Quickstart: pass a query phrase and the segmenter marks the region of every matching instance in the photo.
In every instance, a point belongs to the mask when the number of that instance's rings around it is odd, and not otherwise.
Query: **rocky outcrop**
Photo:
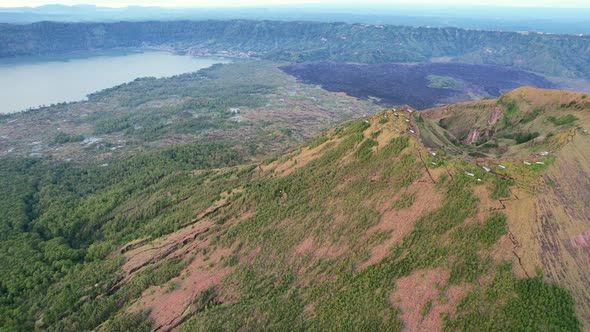
[[[493,112],[490,115],[485,129],[482,134],[479,128],[472,128],[469,132],[467,136],[463,141],[463,144],[468,145],[476,143],[479,139],[483,137],[485,138],[489,138],[494,136],[496,131],[494,128],[498,121],[503,118],[504,110],[496,105]]]
[[[472,144],[478,141],[481,136],[481,134],[478,128],[472,128],[469,132],[467,136],[463,141],[463,144],[468,145]]]
[[[494,110],[491,114],[488,120],[486,130],[485,128],[484,135],[486,137],[490,137],[490,133],[498,121],[503,118],[504,112],[504,111],[501,107],[496,106]],[[494,136],[495,132],[491,134]]]

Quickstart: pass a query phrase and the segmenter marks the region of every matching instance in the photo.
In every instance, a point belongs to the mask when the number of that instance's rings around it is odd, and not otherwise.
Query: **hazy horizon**
[[[221,0],[217,1],[203,0],[175,0],[171,1],[153,0],[88,0],[84,1],[76,0],[57,1],[51,0],[30,0],[16,1],[0,0],[0,7],[8,8],[31,7],[37,7],[49,5],[64,5],[68,6],[85,5],[93,5],[99,7],[122,8],[132,6],[178,8],[213,8],[226,7],[233,8],[256,7],[264,6],[271,7],[300,5],[305,6],[361,6],[357,1],[316,0],[255,0],[251,1],[235,0]],[[583,0],[564,0],[560,1],[552,0],[498,0],[494,1],[488,0],[471,1],[467,0],[445,0],[441,1],[423,0],[412,1],[402,0],[387,1],[383,0],[374,0],[361,5],[365,6],[383,6],[387,7],[398,6],[415,6],[426,5],[438,7],[449,6],[475,7],[480,6],[499,7],[554,8],[590,8],[590,2]]]
[[[34,0],[14,1],[0,0],[0,23],[24,24],[45,21],[74,22],[106,22],[151,20],[170,21],[174,20],[237,19],[291,21],[309,21],[437,27],[450,27],[498,31],[536,31],[546,33],[569,34],[590,34],[590,21],[586,20],[590,12],[590,7],[580,8],[567,7],[583,3],[577,0],[561,3],[550,0],[537,2],[535,8],[529,6],[534,2],[527,0],[518,0],[509,2],[505,0],[494,2],[487,0],[472,2],[464,0],[448,0],[442,3],[426,0],[410,3],[406,0],[390,2],[375,0],[366,4],[350,1],[336,4],[335,0],[281,0],[269,4],[269,0],[258,0],[251,2],[232,0],[221,0],[217,2],[204,1],[190,2],[191,7],[178,7],[189,2],[185,0],[176,0],[164,3],[160,0],[102,0],[98,1],[62,0],[59,4],[55,4],[55,0]],[[35,5],[43,7],[18,7]],[[547,6],[552,4],[556,6],[552,8]]]

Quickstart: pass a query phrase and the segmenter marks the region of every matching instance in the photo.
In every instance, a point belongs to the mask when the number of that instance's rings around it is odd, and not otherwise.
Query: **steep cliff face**
[[[45,22],[28,25],[0,25],[0,57],[119,47],[138,47],[146,44],[173,46],[176,50],[198,49],[255,52],[258,57],[277,60],[298,61],[326,60],[368,63],[405,62],[424,62],[437,57],[449,57],[454,60],[468,63],[487,64],[518,68],[555,76],[590,78],[590,58],[577,55],[590,52],[590,37],[565,35],[544,35],[468,30],[452,28],[423,28],[333,23],[257,21],[236,20],[230,21],[124,22],[108,24],[94,23],[55,23]]]
[[[463,140],[463,144],[468,145],[472,144],[476,142],[480,139],[481,135],[481,134],[478,128],[473,128],[469,130],[469,131],[466,138]]]
[[[495,107],[489,116],[486,127],[480,131],[480,128],[471,128],[468,133],[466,138],[462,140],[464,145],[471,145],[477,143],[482,138],[487,140],[494,137],[497,130],[496,125],[503,116],[504,110],[500,107]]]
[[[444,149],[454,153],[473,153],[481,157],[490,156],[524,156],[539,150],[549,150],[562,139],[565,131],[583,123],[590,105],[589,95],[581,93],[523,87],[512,91],[497,99],[488,99],[445,106],[424,111],[421,124],[428,128],[427,134],[438,133],[423,138],[425,143],[430,146]],[[474,145],[466,149],[457,149],[459,141],[465,145]]]
[[[489,138],[491,136],[495,134],[495,130],[494,129],[499,120],[501,120],[504,114],[504,110],[500,107],[496,107],[492,113],[491,113],[487,123],[487,125],[483,134],[484,136]]]

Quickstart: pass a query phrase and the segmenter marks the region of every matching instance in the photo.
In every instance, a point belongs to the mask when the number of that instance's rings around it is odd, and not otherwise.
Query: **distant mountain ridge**
[[[573,78],[590,79],[590,57],[580,56],[590,53],[590,37],[585,36],[483,31],[452,28],[424,28],[378,25],[335,23],[261,21],[240,20],[219,21],[203,21],[84,23],[60,23],[44,22],[27,25],[0,25],[0,57],[20,56],[122,47],[141,47],[147,45],[165,45],[179,51],[194,49],[213,51],[251,52],[254,56],[265,59],[295,62],[323,60],[366,63],[451,61],[480,64],[488,64],[527,70],[546,75]]]
[[[447,6],[433,4],[426,6],[407,4],[381,4],[374,6],[365,4],[343,4],[336,6],[313,4],[235,7],[190,7],[186,8],[166,7],[131,6],[120,8],[103,7],[91,5],[48,5],[36,7],[16,7],[0,8],[0,22],[22,24],[46,21],[79,22],[107,22],[161,20],[170,21],[176,20],[237,19],[294,21],[342,22],[351,23],[380,24],[390,24],[412,26],[450,27],[492,30],[515,31],[536,31],[548,33],[583,34],[590,34],[590,24],[587,19],[590,14],[590,8],[562,8],[483,6],[479,5]]]

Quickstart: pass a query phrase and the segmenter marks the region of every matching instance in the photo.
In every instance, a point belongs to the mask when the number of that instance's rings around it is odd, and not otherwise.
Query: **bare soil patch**
[[[164,285],[160,286],[153,286],[147,289],[135,304],[127,310],[133,311],[150,310],[150,317],[154,322],[153,329],[156,331],[167,331],[178,325],[187,315],[191,313],[190,307],[196,297],[201,292],[218,285],[224,277],[234,269],[233,267],[221,267],[221,258],[226,257],[231,254],[231,249],[224,249],[216,251],[207,258],[201,254],[197,255],[186,269],[182,271],[179,277],[174,278]],[[222,302],[224,299],[217,299]]]
[[[402,313],[401,318],[407,331],[441,331],[443,327],[443,315],[452,313],[460,301],[469,292],[469,287],[465,286],[451,286],[444,290],[443,288],[450,274],[449,271],[441,269],[433,269],[415,271],[409,276],[398,279],[396,285],[396,289],[393,293],[390,298],[392,305],[400,309]]]
[[[399,195],[396,195],[393,200],[386,202],[383,207],[384,211],[379,223],[371,228],[367,233],[367,238],[371,235],[379,231],[390,231],[392,236],[371,249],[371,257],[366,261],[359,265],[358,269],[361,270],[369,266],[379,262],[389,255],[391,248],[398,243],[413,230],[415,222],[422,216],[439,207],[442,203],[442,197],[436,190],[433,184],[425,182],[415,182],[406,189],[407,192],[416,192],[416,199],[410,208],[399,210],[391,209],[392,204]]]

